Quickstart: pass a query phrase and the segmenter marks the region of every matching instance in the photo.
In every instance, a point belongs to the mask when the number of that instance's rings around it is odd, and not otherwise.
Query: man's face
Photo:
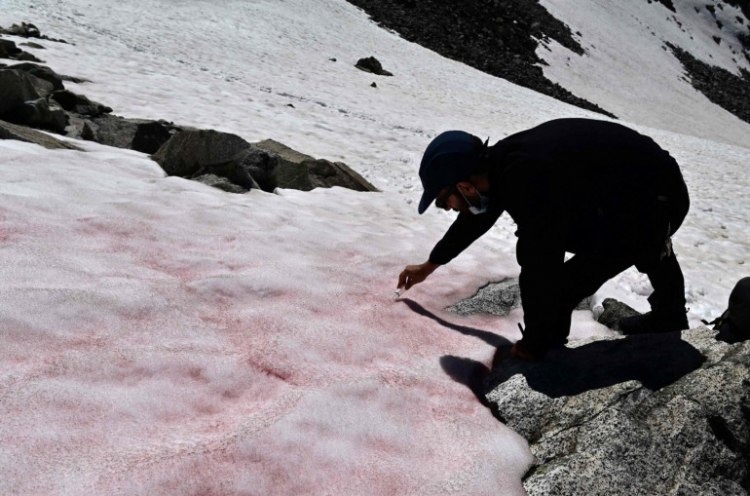
[[[476,189],[471,183],[465,182],[460,182],[458,184],[444,188],[438,195],[435,202],[436,206],[447,211],[468,212],[470,205],[479,205],[479,195]]]

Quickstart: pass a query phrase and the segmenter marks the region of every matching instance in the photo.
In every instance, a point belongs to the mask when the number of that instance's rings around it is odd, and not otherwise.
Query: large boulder
[[[369,192],[379,191],[359,174],[342,162],[333,162],[323,159],[302,162],[307,167],[313,187],[322,187],[326,188],[337,186],[348,188],[357,191]]]
[[[98,117],[112,112],[112,108],[96,102],[89,100],[86,96],[74,93],[68,90],[58,90],[51,93],[51,98],[57,102],[64,110],[90,117]]]
[[[22,62],[24,63],[14,64],[8,68],[10,69],[22,71],[49,82],[53,85],[54,90],[64,90],[63,77],[59,75],[49,67],[27,62]]]
[[[257,147],[279,156],[280,160],[278,176],[278,186],[282,188],[295,189],[307,191],[317,187],[329,188],[335,186],[343,187],[357,191],[379,191],[359,174],[343,163],[314,158],[296,151],[281,143],[269,139],[253,144]]]
[[[705,495],[747,495],[750,487],[750,343],[728,344],[715,340],[716,332],[703,327],[683,332],[594,339],[576,343],[565,350],[552,350],[544,361],[531,363],[512,358],[499,362],[484,382],[485,397],[496,417],[528,440],[534,459],[533,465],[522,480],[528,495],[559,495],[604,494],[612,496],[642,494]]]
[[[64,134],[69,122],[68,116],[62,108],[53,101],[49,102],[46,98],[40,98],[33,101],[26,101],[19,111],[21,118],[20,123],[33,127],[49,130],[60,134]]]
[[[0,117],[22,106],[25,102],[39,99],[48,96],[54,89],[52,84],[22,71],[7,69],[0,69]]]
[[[82,151],[80,148],[66,142],[59,140],[39,131],[10,123],[4,121],[0,121],[0,139],[8,139],[34,143],[49,149],[66,149]]]
[[[85,121],[81,134],[83,139],[114,147],[131,149],[145,153],[154,153],[176,133],[181,129],[165,121],[154,121],[138,119],[127,119],[119,116],[109,115],[103,115]],[[97,110],[102,111],[109,108],[101,106]],[[88,102],[94,106],[101,105],[94,102]]]
[[[37,62],[44,62],[33,55],[20,49],[19,49],[13,41],[9,40],[0,39],[0,58],[5,58]]]
[[[53,84],[25,72],[11,69],[1,69],[0,74],[0,119],[19,124],[42,128],[62,133],[67,125],[67,117],[62,109],[55,103],[49,104],[47,97],[53,90]]]
[[[15,43],[11,40],[0,39],[0,58],[11,58],[18,55],[23,51],[17,47]]]
[[[255,147],[240,137],[229,133],[223,133],[211,130],[201,130],[199,131],[187,131],[176,134],[151,157],[169,174],[189,178],[196,178],[208,175],[207,181],[213,181],[212,176],[223,177],[246,191],[257,187],[271,193],[277,186],[276,175],[279,163],[277,156]]]
[[[277,175],[278,186],[287,189],[295,189],[303,191],[309,191],[313,189],[313,186],[307,166],[302,163],[315,158],[301,153],[281,143],[268,138],[267,140],[252,144],[256,147],[276,155],[279,159],[279,165]]]
[[[168,175],[184,177],[191,177],[202,168],[211,164],[226,162],[243,150],[250,148],[250,144],[239,136],[229,133],[225,133],[212,130],[183,131],[176,134],[150,157],[157,162]]]

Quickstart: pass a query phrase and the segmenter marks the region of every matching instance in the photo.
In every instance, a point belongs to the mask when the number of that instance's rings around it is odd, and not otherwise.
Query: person
[[[519,279],[526,329],[510,354],[526,360],[541,360],[550,349],[566,345],[573,311],[582,299],[596,292],[603,283],[633,265],[648,276],[654,289],[648,300],[652,310],[643,315],[620,320],[620,329],[627,334],[676,331],[688,328],[683,274],[671,244],[671,236],[679,229],[689,209],[688,191],[677,162],[650,138],[617,123],[579,118],[566,118],[551,121],[507,137],[492,146],[463,131],[447,131],[436,137],[425,150],[419,172],[424,190],[418,209],[421,215],[434,200],[436,207],[459,212],[457,218],[433,249],[425,263],[407,266],[399,275],[398,288],[406,290],[423,281],[439,267],[448,263],[493,226],[505,210],[517,224],[516,258],[521,268]],[[566,251],[574,255],[565,261]]]

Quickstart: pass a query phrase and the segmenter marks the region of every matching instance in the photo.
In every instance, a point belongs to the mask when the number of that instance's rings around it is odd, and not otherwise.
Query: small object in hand
[[[401,296],[402,288],[398,288],[396,291],[395,290],[391,296],[391,301],[395,301]]]

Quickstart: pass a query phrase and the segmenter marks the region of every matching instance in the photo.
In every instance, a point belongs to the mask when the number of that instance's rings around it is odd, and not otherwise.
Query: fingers
[[[399,289],[405,286],[407,278],[406,274],[406,270],[405,270],[400,273],[398,282],[397,289]]]

